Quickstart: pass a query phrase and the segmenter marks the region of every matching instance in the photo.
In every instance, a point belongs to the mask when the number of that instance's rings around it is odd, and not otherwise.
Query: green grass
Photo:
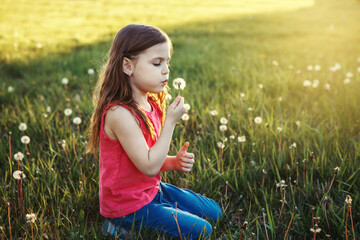
[[[360,97],[359,93],[360,85],[360,1],[329,1],[297,2],[289,6],[286,1],[277,1],[263,5],[261,1],[247,2],[235,1],[217,2],[193,1],[161,3],[142,1],[120,4],[92,1],[58,1],[16,2],[4,1],[0,8],[1,23],[0,44],[0,114],[0,167],[1,175],[0,236],[10,238],[7,203],[10,203],[11,230],[13,239],[31,239],[31,226],[26,221],[24,213],[35,213],[38,217],[33,225],[34,239],[103,239],[100,229],[103,219],[99,214],[98,193],[98,163],[94,157],[83,153],[88,136],[86,132],[92,110],[91,93],[113,37],[121,27],[133,21],[156,25],[164,29],[173,41],[174,53],[172,61],[171,78],[182,77],[188,82],[182,94],[191,106],[189,122],[181,121],[175,130],[170,151],[173,155],[185,141],[190,141],[190,151],[195,152],[196,162],[190,175],[177,172],[167,173],[167,182],[196,191],[216,200],[224,210],[224,215],[214,231],[212,239],[243,239],[266,239],[265,224],[270,239],[283,239],[296,205],[297,209],[287,235],[289,239],[312,239],[312,213],[320,218],[318,226],[322,229],[316,239],[328,239],[330,225],[332,239],[345,239],[346,220],[349,239],[360,238],[360,188]],[[32,139],[28,147],[30,154],[19,164],[26,176],[22,183],[25,212],[19,208],[17,183],[11,174],[18,168],[13,156],[18,151],[26,153],[25,145],[20,142],[21,135],[28,135]],[[146,230],[132,234],[134,239],[160,238],[156,233]],[[352,197],[352,216],[356,238],[352,233],[352,226],[345,201],[347,194]],[[280,202],[283,193],[275,184],[282,179],[286,181],[285,205]],[[221,116],[228,118],[228,130],[222,134],[219,130]],[[303,86],[304,80],[320,80],[317,88]],[[71,122],[76,115],[82,119],[79,129]],[[74,110],[69,120],[63,115],[66,107]],[[309,65],[321,65],[321,71],[307,70]],[[18,127],[23,121],[29,128],[23,134]],[[216,144],[228,137],[222,152]],[[330,189],[335,167],[341,168]],[[335,72],[328,70],[338,62],[342,68]],[[64,76],[70,80],[66,88],[60,83]],[[343,83],[349,71],[353,74],[348,84]],[[246,136],[246,142],[242,144],[237,141],[237,136]],[[87,75],[88,68],[96,69],[96,75]],[[253,121],[259,115],[263,121],[258,126]],[[208,113],[215,108],[219,114],[215,117]],[[46,119],[43,115],[49,105],[51,109]],[[249,222],[245,230],[240,227],[245,221]],[[324,200],[326,196],[329,200],[326,205],[326,220]],[[11,154],[8,146],[11,132]],[[65,149],[60,145],[63,139],[66,143]],[[42,43],[42,48],[35,47],[38,42]],[[11,85],[15,92],[7,91]],[[326,83],[330,85],[329,90],[324,87]],[[295,142],[297,147],[289,148]]]

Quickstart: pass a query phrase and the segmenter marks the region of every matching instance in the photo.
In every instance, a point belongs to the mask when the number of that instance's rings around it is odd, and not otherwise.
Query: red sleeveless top
[[[140,172],[132,162],[124,150],[119,141],[109,138],[104,131],[104,121],[107,110],[112,106],[119,105],[127,109],[132,112],[130,107],[119,102],[108,104],[103,112],[101,121],[100,138],[100,148],[99,167],[100,171],[99,182],[99,192],[100,212],[102,216],[110,218],[118,218],[133,213],[152,201],[158,191],[160,179],[161,179],[160,172],[154,177],[149,177]],[[151,139],[150,133],[146,130],[145,124],[135,112],[134,113],[140,124],[141,129],[148,146],[150,148],[154,145],[160,134],[161,126],[162,112],[158,105],[149,99],[152,108],[151,112],[144,111],[153,125],[156,135],[154,140]]]

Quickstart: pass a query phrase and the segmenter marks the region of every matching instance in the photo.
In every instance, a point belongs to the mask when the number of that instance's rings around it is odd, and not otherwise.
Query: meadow
[[[180,92],[190,106],[187,120],[181,120],[176,127],[169,153],[174,155],[186,140],[190,142],[189,150],[195,154],[195,163],[191,173],[170,172],[162,175],[163,181],[198,192],[216,200],[224,211],[221,221],[215,224],[212,239],[360,239],[360,22],[360,2],[355,0],[285,1],[281,0],[261,1],[201,1],[65,1],[18,1],[2,0],[0,6],[0,180],[0,239],[106,239],[101,232],[102,218],[99,212],[98,193],[98,159],[84,152],[88,136],[89,120],[93,109],[92,92],[114,36],[120,28],[130,23],[143,23],[161,27],[170,37],[174,46],[174,53],[171,60],[170,93],[174,99],[177,94],[171,83],[177,77],[184,78],[188,86]],[[164,235],[145,229],[128,233],[125,239],[163,239]]]

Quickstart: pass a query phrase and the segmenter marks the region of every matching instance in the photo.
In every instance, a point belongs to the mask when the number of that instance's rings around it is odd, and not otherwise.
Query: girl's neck
[[[148,93],[145,93],[133,91],[133,97],[134,101],[136,101],[140,106],[143,109],[150,112],[151,110],[151,106],[149,102],[148,101]]]

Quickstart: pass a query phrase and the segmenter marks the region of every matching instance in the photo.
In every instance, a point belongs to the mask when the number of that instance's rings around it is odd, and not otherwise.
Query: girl
[[[160,172],[174,170],[189,172],[194,165],[194,154],[186,152],[190,143],[185,143],[176,156],[167,156],[171,139],[176,123],[184,113],[184,98],[178,96],[169,106],[165,115],[165,96],[167,92],[167,83],[169,76],[169,63],[172,52],[172,45],[168,36],[160,29],[150,26],[131,24],[120,30],[113,41],[109,54],[108,60],[99,79],[97,86],[100,91],[94,90],[95,110],[91,119],[91,136],[87,150],[95,154],[100,150],[99,166],[100,170],[99,187],[100,214],[106,218],[102,229],[112,236],[119,233],[119,229],[131,229],[133,224],[136,228],[148,227],[152,229],[157,229],[172,237],[184,237],[192,239],[202,236],[207,237],[212,233],[212,228],[208,220],[216,222],[222,215],[219,205],[212,200],[185,189],[180,189],[174,186],[161,182]]]

